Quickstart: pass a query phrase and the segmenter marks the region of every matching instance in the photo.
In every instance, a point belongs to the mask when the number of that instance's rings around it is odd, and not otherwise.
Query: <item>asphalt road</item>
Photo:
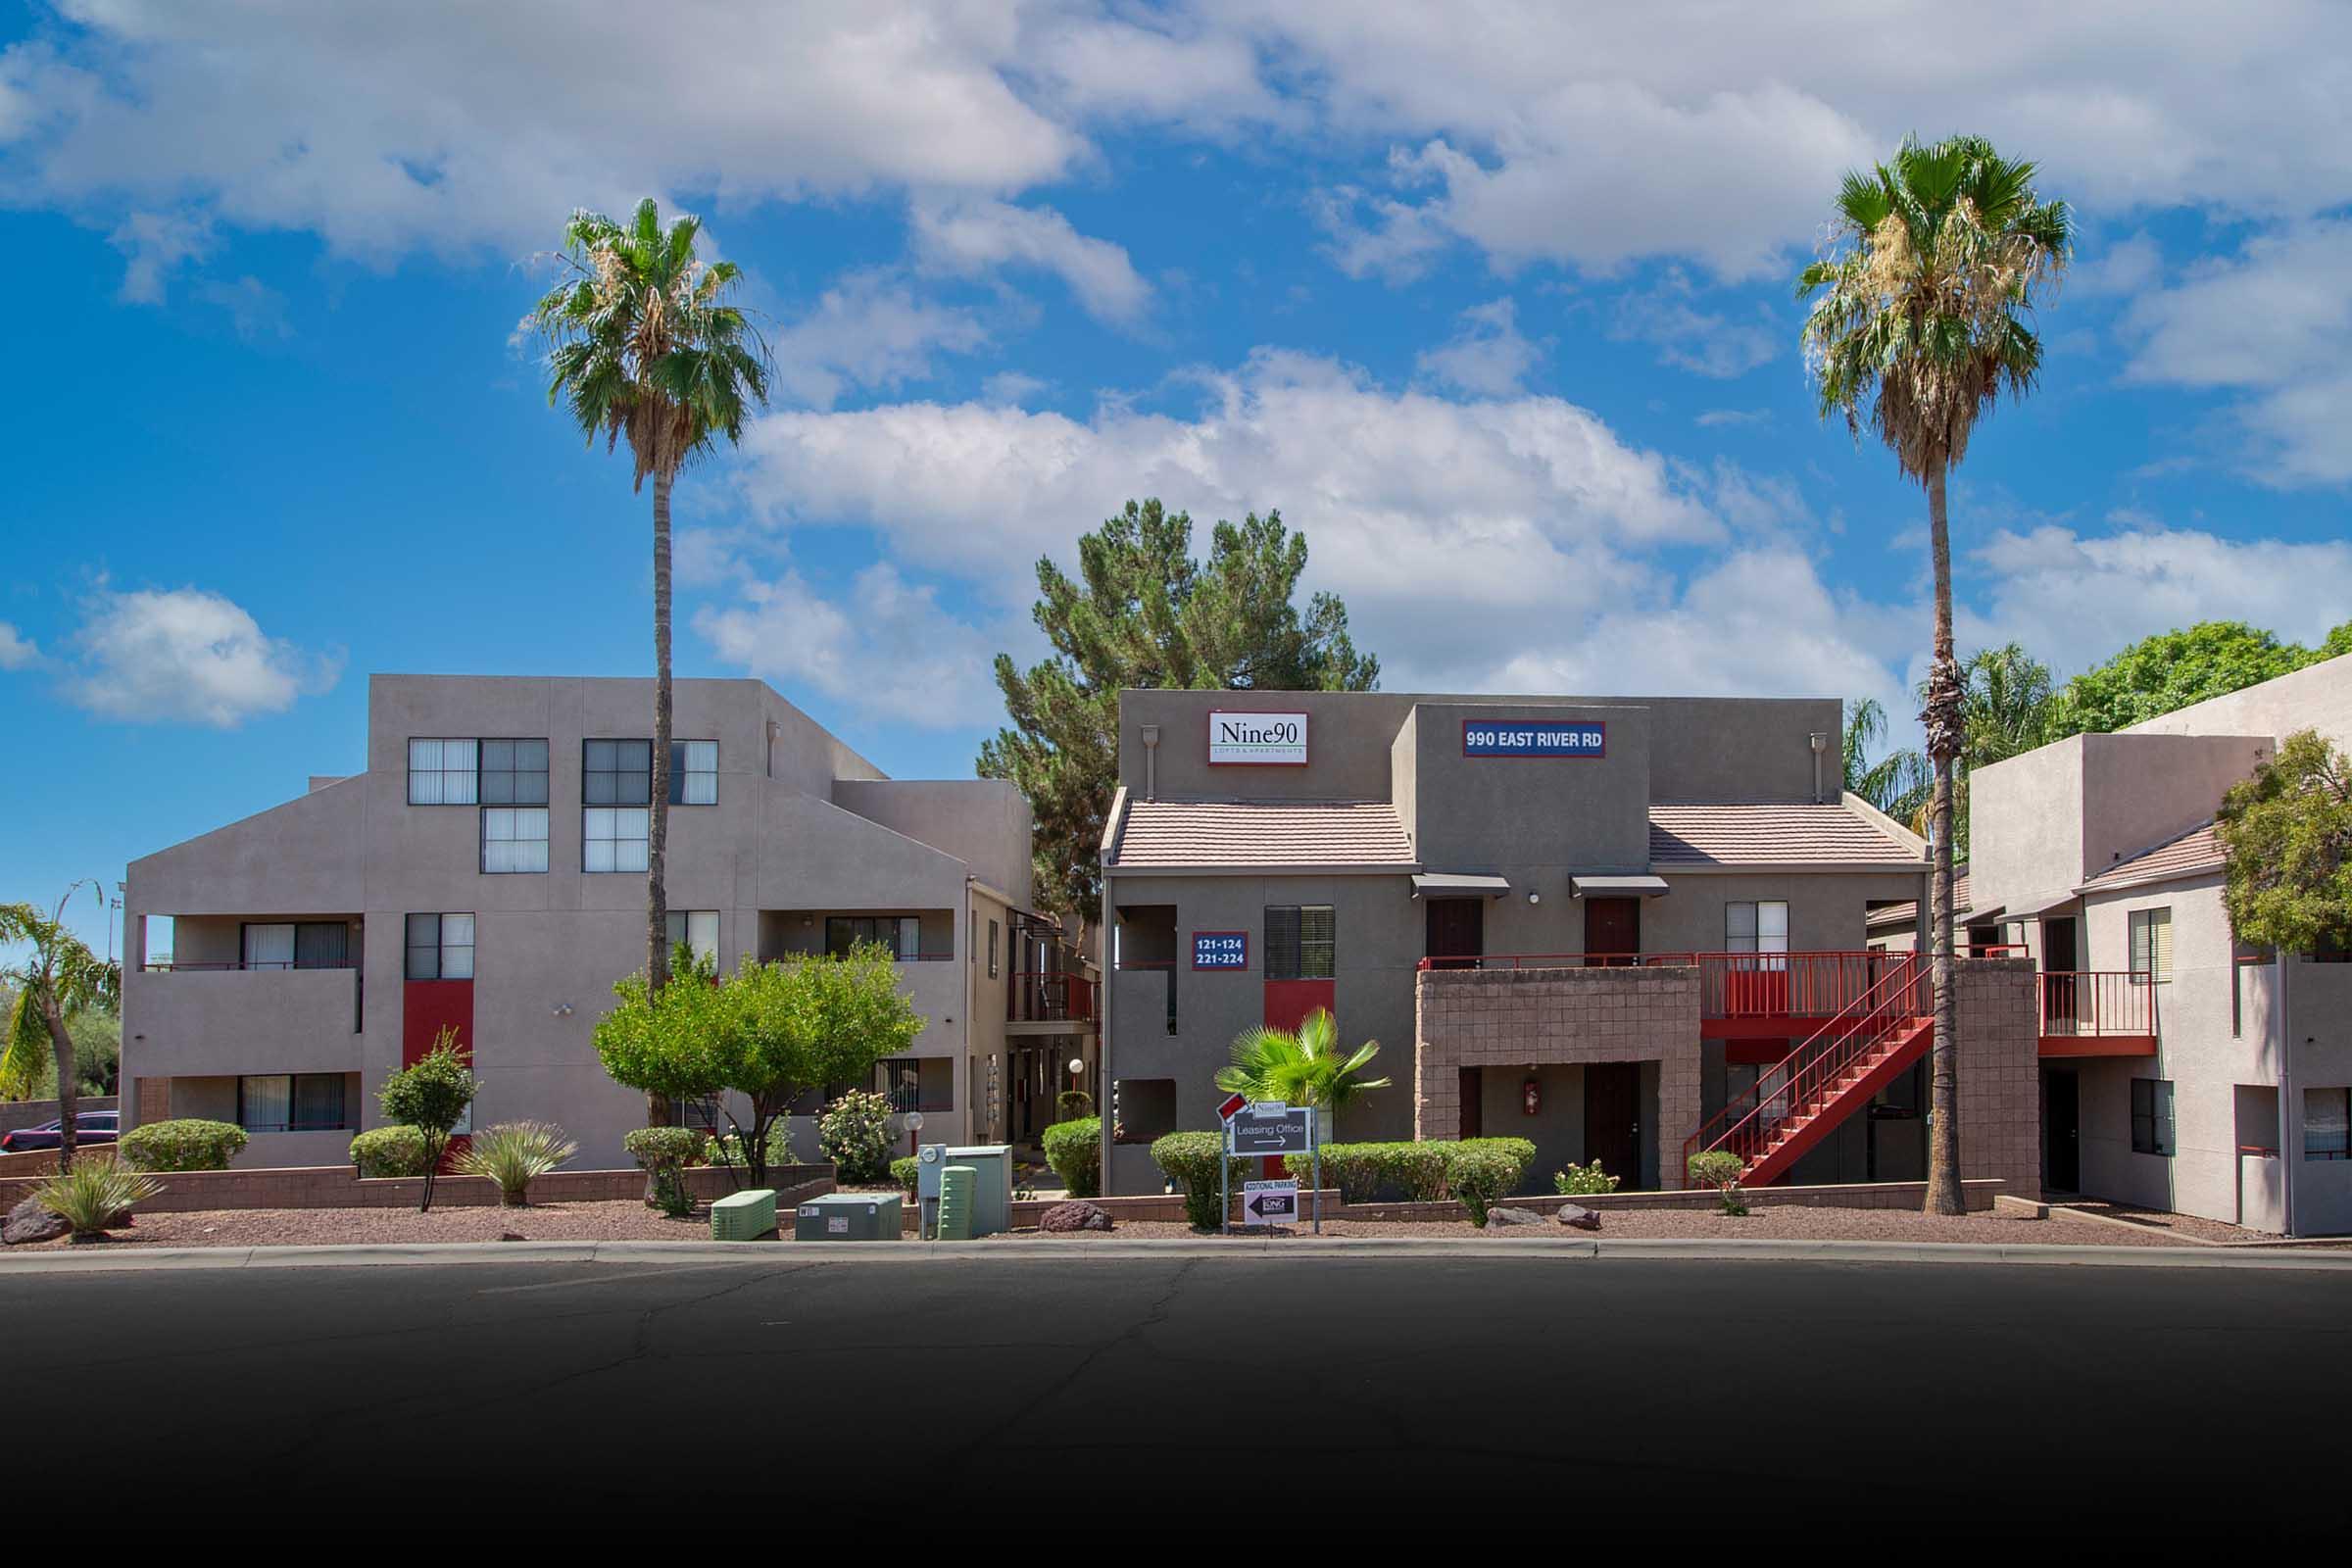
[[[1639,1533],[1670,1545],[1729,1531],[1751,1543],[1916,1548],[1983,1528],[2088,1536],[2113,1548],[2226,1517],[2241,1545],[2292,1527],[2341,1529],[2346,1517],[2345,1416],[2352,1408],[2352,1276],[2294,1271],[1455,1257],[1090,1259],[922,1263],[516,1264],[0,1276],[11,1429],[28,1440],[48,1410],[74,1409],[123,1471],[111,1530],[189,1517],[164,1499],[185,1489],[231,1538],[305,1500],[387,1524],[425,1494],[578,1527],[595,1518],[686,1520],[741,1496],[798,1527],[852,1507],[895,1541],[1034,1549],[1047,1523],[1060,1550],[1122,1550],[1137,1529],[1189,1535],[1250,1517],[1334,1519],[1460,1544],[1541,1527],[1566,1544]],[[942,1507],[989,1528],[946,1539],[908,1533]]]

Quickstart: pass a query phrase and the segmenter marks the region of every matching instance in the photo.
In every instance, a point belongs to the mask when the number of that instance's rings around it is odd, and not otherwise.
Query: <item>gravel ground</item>
[[[424,1214],[406,1208],[248,1209],[158,1213],[138,1216],[131,1227],[112,1234],[109,1247],[230,1247],[306,1245],[351,1245],[498,1241],[510,1235],[531,1241],[612,1240],[709,1240],[710,1219],[705,1206],[686,1219],[672,1220],[633,1200],[505,1207],[491,1206],[443,1207]],[[62,1238],[39,1247],[64,1248],[73,1244]]]
[[[2157,1230],[2177,1244],[2194,1245],[2200,1242],[2227,1245],[2276,1243],[2281,1240],[2277,1234],[2240,1227],[2203,1217],[2161,1211],[2104,1200],[2071,1200],[2052,1205],[2054,1212],[2062,1210],[2100,1216]]]
[[[2159,1231],[2136,1232],[2117,1226],[1975,1214],[1957,1218],[1930,1216],[1904,1210],[1756,1206],[1750,1216],[1736,1218],[1702,1210],[1606,1211],[1599,1233],[1574,1231],[1547,1218],[1542,1226],[1493,1227],[1483,1234],[1501,1245],[1526,1237],[1659,1238],[2088,1246],[2178,1246],[2178,1239]],[[1323,1237],[1474,1237],[1482,1234],[1465,1220],[1421,1222],[1326,1221]],[[1123,1222],[1112,1232],[1061,1233],[1072,1239],[1189,1237],[1199,1235],[1180,1222]],[[1312,1244],[1311,1231],[1276,1232]],[[1235,1231],[1235,1238],[1265,1234]],[[1027,1236],[1045,1233],[1023,1231],[1009,1234]]]

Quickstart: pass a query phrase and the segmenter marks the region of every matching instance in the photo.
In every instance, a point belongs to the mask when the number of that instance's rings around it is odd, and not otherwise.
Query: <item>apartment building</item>
[[[2352,965],[2345,953],[2261,953],[2234,942],[2223,904],[2224,859],[2213,822],[2221,797],[2290,734],[2312,727],[2340,746],[2352,744],[2352,658],[2341,658],[2113,733],[2077,736],[1979,770],[1972,776],[1970,885],[1963,924],[2030,953],[2038,971],[2040,1138],[2046,1186],[2298,1236],[2352,1232]]]
[[[482,1086],[475,1123],[533,1117],[562,1124],[592,1167],[622,1164],[621,1136],[644,1121],[643,1098],[605,1077],[590,1041],[616,978],[643,969],[653,687],[649,680],[378,675],[370,679],[365,772],[313,779],[302,797],[131,862],[126,875],[122,1073],[126,1124],[193,1114],[240,1123],[253,1135],[242,1165],[342,1163],[353,1131],[378,1122],[375,1089],[449,1027],[470,1050]],[[1087,965],[1032,908],[1028,805],[1001,781],[895,781],[758,680],[676,681],[666,880],[671,934],[729,969],[748,959],[840,951],[862,939],[888,945],[926,1028],[906,1055],[881,1064],[872,1086],[923,1118],[925,1139],[992,1141],[1033,1134],[1057,1089],[1094,1082],[1094,989]],[[793,1119],[795,1152],[814,1157],[813,1095]]]
[[[1215,1126],[1212,1076],[1243,1030],[1331,1008],[1348,1045],[1380,1041],[1378,1068],[1396,1080],[1340,1118],[1341,1139],[1521,1135],[1537,1143],[1537,1183],[1565,1162],[1598,1160],[1629,1189],[1681,1186],[1687,1153],[1708,1146],[1737,1148],[1757,1183],[1917,1179],[1925,1174],[1926,991],[1907,956],[1868,951],[1871,912],[1920,898],[1928,865],[1923,842],[1837,785],[1838,700],[1661,699],[1132,691],[1121,694],[1119,788],[1102,845],[1108,947],[1105,1171],[1113,1192],[1157,1188],[1147,1146],[1165,1131]],[[1971,963],[1963,1036],[1971,1069],[1962,1111],[1966,1174],[2036,1185],[2031,979],[2019,961],[1991,957]]]

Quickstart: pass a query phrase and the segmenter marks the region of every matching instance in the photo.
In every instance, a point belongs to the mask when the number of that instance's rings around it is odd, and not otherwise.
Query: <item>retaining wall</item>
[[[421,1198],[422,1178],[361,1178],[348,1166],[155,1173],[164,1191],[137,1205],[144,1212],[274,1208],[416,1207]],[[529,1193],[534,1203],[604,1201],[644,1198],[645,1173],[633,1168],[611,1170],[560,1170],[534,1180]],[[833,1189],[834,1167],[827,1163],[771,1167],[766,1183],[778,1191],[779,1207]],[[485,1177],[445,1175],[435,1181],[434,1203],[444,1206],[489,1206],[500,1202],[497,1185]],[[740,1183],[722,1167],[699,1167],[686,1172],[689,1188],[699,1200],[707,1201],[737,1190]],[[39,1177],[0,1178],[0,1212],[29,1196]]]

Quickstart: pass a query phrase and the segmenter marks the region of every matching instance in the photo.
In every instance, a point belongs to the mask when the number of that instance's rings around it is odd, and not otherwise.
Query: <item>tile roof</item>
[[[2081,884],[2083,892],[2208,872],[2224,867],[2225,857],[2214,822],[2209,819],[2171,839],[2115,863]]]
[[[1649,808],[1650,858],[1653,869],[1666,870],[1743,865],[1918,865],[1921,855],[1843,804],[1727,804],[1654,805]]]
[[[1393,865],[1405,869],[1418,863],[1395,806],[1386,802],[1299,802],[1229,803],[1131,800],[1108,863],[1118,868],[1240,865],[1327,866]]]
[[[1869,928],[1917,926],[1917,900],[1898,903],[1886,905],[1869,912],[1866,923]],[[1954,886],[1954,906],[1958,917],[1964,920],[1974,910],[1968,870],[1963,866],[1955,869]]]

